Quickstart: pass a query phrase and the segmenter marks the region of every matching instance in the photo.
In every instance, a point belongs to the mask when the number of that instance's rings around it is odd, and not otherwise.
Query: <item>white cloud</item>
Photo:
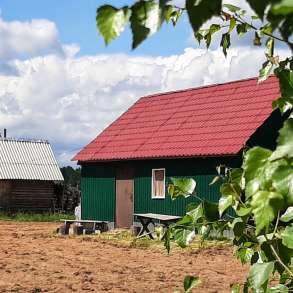
[[[118,55],[102,55],[78,57],[75,56],[79,49],[77,45],[60,45],[64,54],[52,54],[24,59],[9,60],[9,65],[12,69],[9,74],[4,72],[0,73],[0,126],[8,129],[8,134],[14,137],[24,137],[49,139],[53,146],[61,164],[68,164],[71,157],[123,112],[141,96],[152,93],[179,89],[255,76],[264,59],[262,49],[241,47],[231,50],[226,60],[220,49],[210,51],[188,48],[180,55],[175,55],[167,57],[135,57],[122,54]]]
[[[0,51],[0,59],[26,58],[43,54],[54,53],[63,54],[63,50],[58,38],[58,31],[54,23],[45,19],[33,20],[29,22],[23,22],[17,21],[5,22],[0,16],[0,38],[1,42]]]

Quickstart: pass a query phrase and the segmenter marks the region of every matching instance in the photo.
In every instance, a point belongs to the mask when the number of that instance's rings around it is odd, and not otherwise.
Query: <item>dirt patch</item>
[[[243,282],[247,271],[233,256],[231,248],[211,248],[200,250],[175,250],[169,255],[162,249],[149,247],[141,248],[130,247],[124,244],[90,237],[61,237],[53,234],[59,224],[51,223],[31,223],[9,222],[0,221],[0,292],[139,292],[171,292],[182,289],[182,280],[186,274],[199,275],[203,280],[203,285],[193,292],[229,292],[229,283]]]

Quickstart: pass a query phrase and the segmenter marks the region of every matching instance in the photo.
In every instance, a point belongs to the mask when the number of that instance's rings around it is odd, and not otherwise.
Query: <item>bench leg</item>
[[[65,225],[65,232],[64,230],[65,235],[68,235],[69,233],[70,225],[72,225],[68,222],[65,222],[64,227]]]
[[[152,220],[150,219],[140,219],[140,221],[142,225],[142,227],[138,235],[139,236],[143,236],[141,235],[145,234],[149,236],[149,238],[154,239],[154,238],[148,227],[148,226],[150,223],[154,224]]]

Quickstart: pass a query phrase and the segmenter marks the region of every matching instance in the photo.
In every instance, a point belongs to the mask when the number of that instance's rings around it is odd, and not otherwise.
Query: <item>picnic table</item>
[[[177,221],[182,218],[178,216],[159,214],[149,213],[147,213],[143,214],[134,214],[134,217],[139,220],[142,226],[142,227],[139,233],[138,232],[138,237],[144,235],[148,235],[151,239],[155,239],[154,238],[148,227],[150,223],[151,225],[152,223],[155,228],[155,221],[157,221],[161,224],[166,228],[172,223],[173,223]]]
[[[64,228],[65,226],[64,233],[65,235],[69,234],[69,231],[71,224],[76,223],[82,224],[89,223],[87,224],[92,224],[93,226],[92,230],[95,231],[97,227],[99,228],[103,227],[102,228],[109,223],[108,221],[104,221],[88,220],[74,220],[62,219],[59,221],[64,222]]]

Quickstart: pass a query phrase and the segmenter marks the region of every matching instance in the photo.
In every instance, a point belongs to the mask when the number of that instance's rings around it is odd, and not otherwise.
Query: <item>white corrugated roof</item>
[[[14,139],[0,138],[0,179],[13,179],[36,180],[63,181],[64,179],[58,165],[50,145],[47,141],[35,140],[18,140]]]

